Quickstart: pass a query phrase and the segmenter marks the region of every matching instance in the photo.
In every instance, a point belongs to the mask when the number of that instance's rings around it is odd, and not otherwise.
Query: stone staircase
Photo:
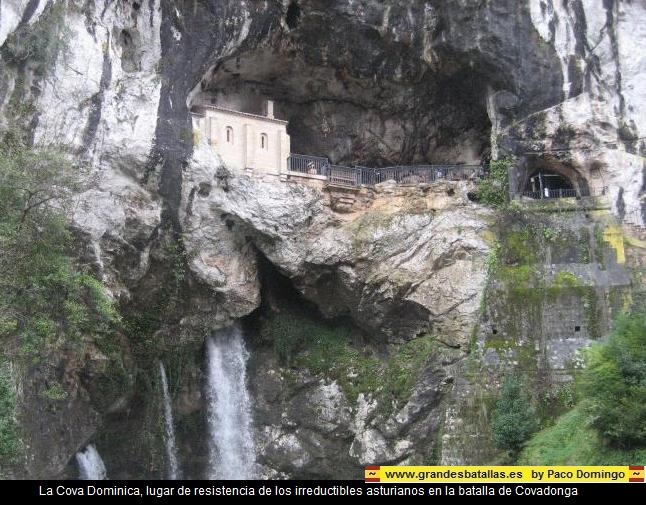
[[[330,188],[330,205],[332,210],[341,213],[349,213],[353,211],[357,199],[356,190],[348,190],[334,187],[336,188]]]

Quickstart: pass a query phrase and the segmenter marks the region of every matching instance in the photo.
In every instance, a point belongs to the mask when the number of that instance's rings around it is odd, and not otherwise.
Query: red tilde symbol
[[[380,478],[378,477],[380,468],[380,466],[366,466],[365,469],[365,482],[380,482]]]
[[[644,477],[645,473],[644,466],[629,466],[629,482],[644,482]]]

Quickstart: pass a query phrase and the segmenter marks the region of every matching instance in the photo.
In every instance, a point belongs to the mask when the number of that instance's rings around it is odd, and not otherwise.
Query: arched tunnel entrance
[[[565,164],[541,160],[529,164],[525,171],[525,177],[522,178],[519,190],[520,195],[527,198],[538,199],[569,198],[576,198],[590,196],[590,192],[588,184],[585,178],[574,168]]]
[[[538,198],[570,197],[578,195],[571,181],[566,177],[560,174],[552,172],[548,170],[539,170],[530,175],[526,188],[527,196]]]

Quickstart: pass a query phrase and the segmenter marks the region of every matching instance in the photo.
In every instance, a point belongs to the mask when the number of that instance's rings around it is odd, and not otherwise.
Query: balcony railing
[[[337,186],[355,187],[362,184],[361,173],[361,168],[355,167],[350,167],[335,165],[330,165],[329,170],[328,181],[330,185]]]
[[[288,159],[288,171],[297,174],[317,176],[324,176],[330,185],[348,187],[369,186],[392,180],[401,185],[430,183],[443,180],[454,181],[480,179],[486,175],[486,167],[479,165],[408,165],[374,168],[358,166],[354,167],[330,164],[328,158],[295,154],[291,154]]]
[[[327,158],[323,157],[309,156],[297,154],[291,154],[288,159],[288,169],[290,172],[294,172],[311,175],[328,176],[328,172],[329,162]]]

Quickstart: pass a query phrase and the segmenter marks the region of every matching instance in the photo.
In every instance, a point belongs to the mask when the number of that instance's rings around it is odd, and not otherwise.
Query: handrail
[[[518,196],[525,197],[537,200],[548,199],[573,198],[578,198],[596,196],[592,191],[585,189],[581,190],[565,188],[555,188],[557,189],[544,188],[543,192],[539,191],[525,191],[517,193]],[[601,194],[605,194],[602,191]]]
[[[329,162],[327,158],[323,157],[310,156],[295,154],[291,154],[288,158],[288,171],[311,175],[328,176],[328,172]]]
[[[288,171],[302,174],[325,176],[331,185],[351,187],[364,186],[370,187],[389,180],[393,180],[398,184],[410,184],[429,183],[441,180],[455,181],[481,178],[486,175],[486,168],[481,165],[469,165],[465,164],[453,165],[402,165],[374,168],[359,166],[332,165],[326,157],[304,155],[293,153],[288,157]]]

